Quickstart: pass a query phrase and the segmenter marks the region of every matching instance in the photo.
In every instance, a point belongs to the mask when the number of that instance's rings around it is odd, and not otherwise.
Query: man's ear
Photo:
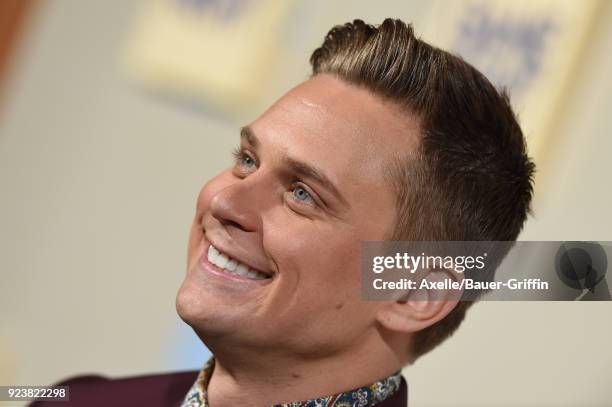
[[[427,271],[422,280],[416,281],[416,288],[409,291],[408,295],[405,300],[387,303],[383,305],[376,314],[377,319],[386,329],[406,333],[412,333],[420,331],[434,324],[444,318],[455,308],[461,297],[463,290],[458,288],[464,278],[462,273],[446,269]]]

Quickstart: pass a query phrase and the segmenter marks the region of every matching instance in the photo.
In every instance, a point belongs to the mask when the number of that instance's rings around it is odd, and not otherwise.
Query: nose
[[[261,223],[261,205],[265,195],[264,186],[258,181],[254,179],[256,175],[252,175],[247,178],[236,181],[217,192],[212,198],[210,204],[210,212],[213,217],[226,227],[236,229],[245,232],[254,232],[260,229]]]

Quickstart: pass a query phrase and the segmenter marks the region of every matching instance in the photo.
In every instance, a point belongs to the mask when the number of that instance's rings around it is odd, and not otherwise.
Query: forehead
[[[367,90],[347,83],[327,74],[319,74],[294,88],[284,95],[250,126],[265,145],[301,160],[313,163],[324,170],[333,181],[340,183],[352,178],[357,178],[379,182],[386,162],[393,156],[403,155],[415,149],[418,143],[418,121],[394,105],[372,94]]]

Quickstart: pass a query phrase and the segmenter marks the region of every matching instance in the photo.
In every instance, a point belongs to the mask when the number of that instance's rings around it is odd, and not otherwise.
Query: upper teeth
[[[209,261],[225,271],[231,274],[237,275],[253,279],[263,279],[268,278],[268,276],[255,270],[251,269],[247,266],[231,258],[225,254],[220,252],[214,247],[211,244],[208,249],[207,257]]]

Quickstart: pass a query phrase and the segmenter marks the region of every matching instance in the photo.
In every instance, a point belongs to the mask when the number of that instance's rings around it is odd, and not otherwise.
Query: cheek
[[[278,226],[263,235],[269,239],[266,243],[272,255],[277,254],[276,261],[286,285],[283,284],[285,293],[291,293],[292,301],[304,308],[313,308],[319,305],[333,308],[339,303],[358,300],[360,295],[360,240],[356,238],[353,230],[344,225],[329,223],[329,220],[320,223],[309,220],[298,220],[294,218],[292,222],[279,222]]]
[[[315,262],[312,275],[309,279],[310,284],[317,290],[320,301],[331,304],[335,307],[338,303],[351,303],[359,300],[360,292],[360,243],[352,236],[345,236],[342,240],[342,235],[337,234],[328,238],[326,243],[322,241],[315,249],[311,255]]]
[[[307,224],[299,226],[294,222],[291,227],[285,227],[285,231],[291,231],[292,235],[276,241],[278,253],[283,252],[278,258],[278,264],[282,277],[282,282],[268,304],[268,309],[279,329],[288,332],[298,333],[300,346],[326,349],[332,346],[345,346],[346,342],[358,337],[372,324],[371,305],[361,300],[361,275],[360,242],[353,233],[341,226],[329,229]]]

